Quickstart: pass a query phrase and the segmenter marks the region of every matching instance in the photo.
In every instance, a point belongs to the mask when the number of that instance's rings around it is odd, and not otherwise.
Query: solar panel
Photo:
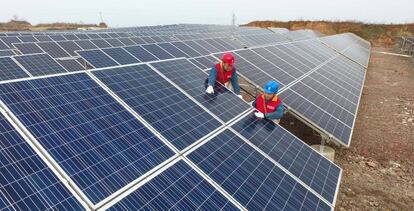
[[[0,38],[0,50],[3,50],[10,49]]]
[[[58,64],[55,60],[47,54],[35,54],[31,55],[24,55],[14,56],[14,59],[26,69],[31,75],[36,76],[44,75],[61,73],[66,72],[64,68]]]
[[[140,37],[141,39],[145,41],[145,43],[150,44],[151,43],[155,43],[157,42],[153,39],[151,38],[153,37],[143,36],[145,37]]]
[[[32,148],[1,112],[0,114],[0,151],[1,163],[0,167],[1,177],[0,184],[1,188],[0,201],[0,210],[65,210],[77,210],[86,209],[79,202],[41,158]]]
[[[74,52],[80,50],[82,50],[83,49],[79,46],[73,41],[61,41],[56,43],[61,47],[67,52],[71,55],[69,56],[76,56],[78,55]]]
[[[356,115],[357,108],[361,93],[365,74],[364,68],[340,56],[334,59],[297,83],[280,95],[287,105],[326,131],[344,145],[349,146],[353,127]]]
[[[110,44],[103,39],[96,39],[92,40],[89,40],[99,48],[106,48],[113,47]]]
[[[50,38],[54,41],[62,41],[67,40],[61,35],[50,35]]]
[[[23,54],[31,54],[44,53],[44,51],[35,44],[37,43],[15,43],[17,44],[12,44]]]
[[[138,60],[126,51],[125,49],[121,48],[107,48],[101,50],[103,51],[117,62],[122,65],[126,64],[139,63],[140,61]]]
[[[196,43],[197,42],[191,41],[184,41],[183,43],[187,45],[196,51],[201,55],[207,55],[211,53],[213,52],[210,52],[201,46]]]
[[[149,44],[147,45],[142,45],[141,47],[145,48],[146,50],[155,56],[159,59],[162,60],[174,58],[173,56],[158,46],[159,45],[153,44]]]
[[[218,42],[218,39],[207,39],[206,41],[211,45],[215,47],[221,51],[221,52],[225,51],[229,51],[230,49],[228,48],[232,47],[226,43],[226,44],[224,47],[221,42],[222,41]]]
[[[88,36],[92,39],[100,39],[101,37],[97,34],[88,33]]]
[[[71,72],[76,71],[85,70],[85,67],[80,64],[76,59],[65,59],[63,60],[57,60],[58,63],[62,66],[68,71]]]
[[[71,56],[61,47],[55,42],[40,42],[36,44],[47,53],[54,58],[58,58],[69,57]]]
[[[134,41],[135,43],[139,45],[144,44],[146,44],[146,42],[142,39],[139,37],[131,37],[130,39]]]
[[[0,98],[10,109],[34,137],[93,204],[100,202],[133,181],[174,155],[172,151],[137,119],[85,73],[77,73],[45,78],[8,83],[0,85]]]
[[[106,54],[100,50],[98,49],[95,50],[89,50],[81,51],[77,51],[77,53],[91,65],[96,68],[108,67],[120,65],[117,62],[112,59]]]
[[[105,39],[105,41],[107,41],[111,46],[116,47],[124,46],[124,44],[122,42],[115,38],[111,38],[109,39]]]
[[[178,161],[178,162],[136,190],[108,209],[109,210],[238,210],[236,206],[234,205],[212,186],[201,176],[187,164],[183,161]]]
[[[299,139],[280,126],[275,124],[271,121],[267,120],[257,119],[252,113],[240,120],[232,126],[235,130],[257,147],[277,162],[294,176],[300,180],[324,198],[331,204],[335,204],[335,200],[339,185],[341,169],[320,154],[315,151]]]
[[[3,57],[16,55],[16,53],[12,50],[0,50],[0,57]]]
[[[190,61],[201,69],[204,70],[210,68],[219,61],[215,58],[211,56],[205,56],[203,57],[198,57],[189,59],[189,61]]]
[[[31,36],[20,36],[19,39],[23,42],[27,43],[28,42],[38,42],[38,41],[35,37]]]
[[[194,163],[205,173],[248,210],[332,210],[331,206],[300,183],[274,163],[259,152],[230,130],[227,129],[213,138],[209,141],[198,148],[186,156]]]
[[[195,42],[199,45],[206,49],[208,52],[212,53],[216,52],[220,52],[221,50],[217,48],[213,45],[212,45],[208,42],[205,40],[194,40],[194,42]]]
[[[76,40],[78,41],[73,41],[84,50],[97,49],[98,47],[89,40]]]
[[[85,40],[90,39],[89,35],[88,37],[87,34],[75,34],[76,37],[81,40]]]
[[[5,49],[12,48],[13,48],[13,45],[11,44],[16,43],[21,43],[21,42],[17,37],[13,36],[8,36],[10,37],[0,37],[0,41],[1,40],[6,44],[8,48]]]
[[[216,83],[214,95],[209,95],[205,93],[207,79],[208,75],[202,71],[186,59],[176,59],[178,60],[163,61],[150,64],[176,84],[215,115],[225,122],[229,121],[244,112],[248,110],[250,106],[231,92],[218,83]]]
[[[98,35],[100,38],[107,39],[112,37],[105,33],[98,33]]]
[[[139,65],[125,67],[108,69],[99,71],[94,71],[93,74],[98,78],[139,114],[177,148],[182,150],[217,129],[221,124],[203,109],[167,81],[146,65]]]
[[[190,57],[195,57],[200,56],[202,55],[187,45],[182,42],[172,42],[171,44],[175,46],[175,47],[179,49],[183,52]]]
[[[45,35],[36,35],[34,36],[38,41],[43,42],[53,41],[49,36]]]
[[[136,43],[131,40],[132,39],[125,37],[127,38],[119,38],[117,39],[125,45],[125,46],[129,46],[136,45]]]
[[[0,81],[7,80],[15,79],[19,78],[28,77],[30,76],[19,66],[13,61],[11,57],[3,57],[1,58],[0,59]]]
[[[141,61],[144,62],[153,61],[158,60],[155,56],[150,53],[140,46],[127,46],[129,47],[124,47],[125,51],[126,50],[136,58]]]
[[[76,36],[74,35],[76,34],[64,34],[66,35],[61,35],[67,40],[73,40],[71,41],[75,40],[77,40],[80,39]]]
[[[184,57],[188,57],[188,55],[183,52],[170,43],[159,43],[158,46],[159,46],[170,54],[174,56],[176,58]]]

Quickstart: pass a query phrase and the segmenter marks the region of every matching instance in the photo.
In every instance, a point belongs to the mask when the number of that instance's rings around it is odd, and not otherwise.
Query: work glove
[[[214,94],[214,88],[210,85],[209,85],[206,90],[206,93],[209,94]]]
[[[264,114],[260,112],[255,112],[254,115],[258,118],[264,118]]]
[[[236,95],[241,99],[243,99],[242,95]]]

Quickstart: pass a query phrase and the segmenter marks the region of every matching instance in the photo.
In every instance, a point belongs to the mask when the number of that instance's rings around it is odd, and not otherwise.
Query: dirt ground
[[[336,149],[335,161],[343,170],[340,188],[336,204],[335,210],[414,210],[414,103],[414,59],[377,53],[374,51],[384,51],[396,53],[393,49],[381,48],[373,48],[355,126],[350,149],[332,146]],[[318,134],[292,116],[287,113],[282,120],[280,124],[309,144],[320,143],[320,138]],[[253,100],[250,96],[244,95],[246,100]],[[246,83],[243,79],[240,83]]]

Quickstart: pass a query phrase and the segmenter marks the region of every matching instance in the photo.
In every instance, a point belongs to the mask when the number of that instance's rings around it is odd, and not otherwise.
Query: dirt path
[[[412,59],[390,55],[386,55],[373,52],[371,58],[360,105],[350,149],[337,149],[335,162],[343,168],[343,173],[340,190],[337,201],[336,210],[414,210],[414,78],[414,64]],[[373,51],[384,51],[393,52],[392,49],[374,48]]]

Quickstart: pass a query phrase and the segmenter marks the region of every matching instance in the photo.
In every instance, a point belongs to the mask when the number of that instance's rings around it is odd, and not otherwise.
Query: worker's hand
[[[255,112],[254,115],[258,118],[264,118],[264,114],[260,112]]]
[[[243,99],[242,95],[236,95],[241,99]]]
[[[214,88],[210,85],[209,85],[206,90],[206,93],[209,94],[214,94]]]

